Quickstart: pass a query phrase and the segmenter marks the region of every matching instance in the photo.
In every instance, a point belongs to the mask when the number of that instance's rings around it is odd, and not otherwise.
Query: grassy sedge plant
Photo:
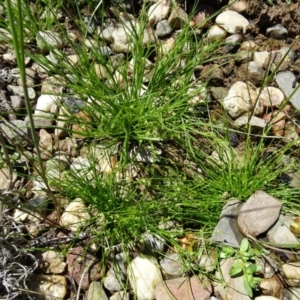
[[[216,224],[225,201],[224,194],[244,200],[259,188],[284,200],[290,210],[296,205],[294,200],[299,196],[299,191],[277,182],[278,177],[291,167],[282,165],[282,155],[293,151],[293,143],[280,147],[266,158],[266,138],[272,125],[254,142],[255,136],[251,132],[251,128],[243,132],[245,139],[245,149],[241,155],[228,143],[230,128],[213,124],[209,117],[209,104],[205,93],[207,82],[193,80],[195,66],[215,61],[220,55],[216,53],[223,42],[211,42],[201,38],[187,26],[179,32],[176,41],[167,52],[157,40],[143,46],[144,31],[147,23],[146,6],[141,11],[138,26],[130,19],[125,23],[127,38],[132,41],[130,51],[116,64],[113,58],[102,55],[98,48],[103,39],[97,34],[88,35],[79,7],[75,7],[79,16],[69,16],[76,25],[79,33],[77,39],[73,39],[55,16],[59,5],[51,2],[36,2],[36,13],[28,4],[18,1],[13,5],[6,1],[9,23],[2,23],[11,33],[23,82],[25,82],[24,56],[29,56],[51,75],[57,78],[65,88],[65,92],[56,95],[62,97],[75,97],[85,103],[80,108],[88,118],[80,118],[62,102],[58,105],[65,115],[57,114],[57,120],[66,122],[62,129],[70,136],[76,133],[72,124],[76,123],[78,133],[87,141],[86,152],[90,165],[83,170],[66,170],[59,181],[47,176],[39,152],[38,139],[35,133],[30,100],[25,92],[26,108],[32,130],[39,166],[39,176],[56,192],[50,192],[56,197],[62,197],[71,201],[78,198],[82,199],[92,214],[82,230],[89,230],[95,242],[108,257],[112,248],[119,244],[126,253],[136,244],[145,249],[145,232],[162,239],[180,253],[185,263],[185,271],[200,272],[194,264],[196,252],[207,248],[206,240]],[[78,58],[77,64],[72,63],[64,50],[47,47],[56,60],[49,61],[33,42],[39,30],[52,30],[59,33],[67,46]],[[194,232],[202,242],[194,244],[190,251],[183,251],[178,240],[188,232]],[[94,150],[100,145],[110,163],[111,173],[105,173],[99,169],[99,159]],[[132,153],[132,149],[146,149],[151,161],[143,163]],[[95,14],[103,22],[105,18],[104,6],[100,5]],[[197,105],[204,107],[207,111],[201,114],[195,110],[195,97],[202,98],[196,101]],[[51,16],[44,19],[37,18],[45,8]],[[92,38],[96,43],[88,47],[84,42]],[[173,230],[165,229],[168,222],[175,224]],[[99,68],[106,78],[99,79]]]

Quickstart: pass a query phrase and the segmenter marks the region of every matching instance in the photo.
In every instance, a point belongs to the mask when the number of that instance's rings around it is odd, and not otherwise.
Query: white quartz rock
[[[249,24],[249,22],[245,17],[238,13],[234,11],[227,10],[218,15],[216,19],[216,24],[217,24],[226,30],[227,32],[232,34],[237,33],[237,31],[241,26],[244,34],[246,31],[246,29]]]
[[[137,299],[142,300],[151,300],[155,299],[155,287],[158,283],[162,281],[161,275],[159,269],[158,264],[155,258],[142,256],[138,256],[132,260],[129,265],[128,270],[128,275],[129,281],[135,293],[136,293]]]

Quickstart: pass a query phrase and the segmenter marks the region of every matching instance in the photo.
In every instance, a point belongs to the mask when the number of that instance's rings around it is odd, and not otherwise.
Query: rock
[[[75,280],[78,285],[80,284],[81,289],[88,290],[89,286],[90,286],[91,282],[101,279],[102,275],[102,271],[101,262],[96,258],[92,255],[87,252],[83,247],[79,246],[80,247],[73,248],[67,255],[67,260],[68,270],[69,276]],[[96,285],[97,288],[97,284]]]
[[[297,141],[295,145],[299,146],[299,137],[300,137],[294,125],[292,125],[287,123],[285,124],[283,140],[282,141],[287,144],[293,142]]]
[[[95,64],[94,66],[96,74],[99,79],[104,79],[113,77],[112,76],[112,68],[108,64],[104,66],[103,64]]]
[[[261,67],[263,67],[266,61],[269,56],[269,52],[267,51],[260,51],[262,52],[255,51],[253,54],[253,61],[258,65]]]
[[[274,72],[274,71],[278,72],[279,71],[284,71],[291,67],[293,64],[295,55],[294,51],[287,47],[283,47],[279,50],[270,52],[264,62],[263,67],[265,69],[269,69],[269,70]]]
[[[58,33],[47,30],[48,31],[39,31],[36,36],[36,38],[37,46],[43,51],[47,52],[53,49],[53,48],[57,48],[59,49],[63,47],[63,42],[61,38]]]
[[[280,298],[278,298],[271,296],[258,296],[260,297],[255,297],[254,300],[280,300]]]
[[[37,100],[37,102],[34,114],[38,116],[49,116],[49,114],[52,110],[52,107],[58,105],[60,101],[60,98],[56,96],[52,95],[41,95]]]
[[[238,214],[238,224],[239,228],[244,236],[252,235],[251,236],[255,237],[262,233],[266,232],[276,221],[278,219],[279,215],[282,205],[281,201],[271,196],[263,191],[259,190],[250,196],[250,197],[244,204]]]
[[[299,241],[291,231],[290,229],[290,225],[292,224],[294,217],[286,215],[280,215],[279,219],[273,227],[268,231],[267,235],[268,239],[271,243],[280,244],[299,244]]]
[[[35,84],[36,71],[30,68],[25,68],[25,82],[27,87],[33,87]],[[19,68],[15,68],[10,70],[10,74],[17,79],[17,85],[22,86],[22,81],[20,77],[20,72]]]
[[[262,291],[263,295],[267,295],[269,296],[276,297],[280,299],[282,294],[283,285],[275,276],[271,278],[264,278],[260,281],[259,286],[259,287]]]
[[[222,103],[224,99],[228,94],[228,89],[224,87],[211,87],[210,90],[211,93],[214,99],[215,99],[219,102]]]
[[[68,155],[73,157],[77,157],[78,155],[78,146],[76,142],[76,139],[67,138],[64,140],[58,140],[57,138],[55,145],[58,151],[62,151],[66,153]]]
[[[145,250],[146,250],[148,255],[150,255],[154,256],[164,251],[165,246],[166,242],[162,237],[148,233],[144,233],[143,235]]]
[[[157,54],[160,59],[166,55],[166,54],[172,50],[175,45],[175,39],[172,37],[168,39],[162,43],[158,49],[158,53]]]
[[[287,99],[288,97],[290,102],[296,110],[300,109],[300,89],[298,88],[296,92],[295,92],[292,97],[291,95],[295,90],[295,88],[293,88],[293,82],[294,82],[296,78],[294,74],[290,71],[283,71],[285,72],[281,72],[277,73],[275,79],[277,84],[284,94]]]
[[[217,25],[214,25],[208,30],[207,37],[213,41],[217,41],[217,40],[225,38],[227,34],[225,30],[221,27]]]
[[[265,86],[259,93],[260,89],[259,87],[256,91],[258,95],[258,99],[262,105],[262,106],[267,107],[280,107],[283,102],[285,98],[285,97],[281,90],[275,87],[267,86]]]
[[[128,293],[123,291],[119,291],[109,298],[111,300],[129,300],[129,295]]]
[[[65,159],[62,157],[53,157],[53,159],[49,159],[46,163],[46,174],[49,179],[56,180],[60,180],[62,176],[62,173],[69,167],[69,163],[67,159]]]
[[[233,3],[229,5],[227,9],[234,11],[238,13],[241,13],[247,11],[248,7],[248,3],[247,3],[243,0],[236,1],[234,0],[230,0],[229,4],[230,3]]]
[[[227,96],[224,98],[223,105],[224,109],[228,112],[231,117],[236,118],[246,113],[252,113],[253,109],[255,109],[255,114],[261,113],[261,108],[257,99],[257,94],[250,86],[243,82],[237,81],[230,89]]]
[[[233,34],[231,35],[225,39],[225,48],[227,53],[236,50],[238,48],[243,40],[243,36],[240,34]]]
[[[169,14],[170,9],[171,9],[169,0],[159,0],[159,1],[149,7],[148,13],[148,17],[150,25],[153,25],[164,19],[166,19]]]
[[[216,24],[220,26],[226,30],[229,33],[233,34],[238,33],[240,27],[242,27],[242,32],[245,33],[246,31],[247,26],[249,25],[249,21],[244,17],[240,14],[234,11],[227,10],[218,15],[216,19]]]
[[[171,13],[168,19],[168,21],[171,27],[175,29],[181,29],[184,25],[184,24],[188,23],[188,17],[187,13],[180,7],[178,6],[174,8],[172,8]]]
[[[104,285],[106,289],[112,292],[116,291],[120,291],[123,289],[122,284],[121,275],[115,274],[114,270],[110,269],[107,273],[106,276],[103,281],[103,285]]]
[[[202,3],[198,3],[198,8],[196,13],[194,17],[193,16],[193,20],[195,24],[195,26],[200,27],[204,26],[207,20],[206,19],[215,12],[212,6]]]
[[[44,252],[41,254],[41,258],[39,264],[39,268],[41,269],[46,273],[60,274],[64,272],[66,265],[66,264],[63,260],[63,256],[58,253],[58,252],[51,250]]]
[[[293,233],[294,234],[297,236],[300,236],[300,218],[298,217],[296,218],[292,221],[292,222],[289,227],[290,229]]]
[[[83,111],[79,111],[81,112],[76,113],[74,117],[76,118],[76,123],[72,124],[72,137],[80,139],[81,138],[86,138],[89,136],[89,132],[90,132],[92,128],[92,124],[91,122],[92,120],[88,113]]]
[[[175,298],[172,299],[181,300],[187,300],[185,299],[194,300],[208,300],[212,292],[212,288],[209,282],[195,276],[189,279],[187,278],[179,278],[168,280],[161,282],[156,286],[155,293],[155,300],[162,300],[171,299],[170,294]]]
[[[234,199],[227,202],[223,209],[218,223],[214,230],[210,240],[210,244],[219,243],[229,245],[238,248],[241,242],[244,237],[240,232],[238,228],[237,219],[238,214],[241,208],[241,201],[237,200],[238,199]]]
[[[40,295],[46,295],[48,296],[44,297],[38,299],[57,300],[64,300],[67,294],[67,280],[65,276],[57,275],[31,275],[30,280],[28,280],[30,288],[31,289],[35,292]]]
[[[9,185],[14,183],[17,179],[17,174],[13,172],[12,174],[12,178],[10,181],[10,173],[8,169],[6,168],[1,168],[0,171],[0,190],[6,190],[9,186]]]
[[[39,143],[39,147],[41,154],[42,159],[48,159],[52,156],[53,148],[53,140],[51,134],[48,133],[45,129],[41,129],[39,133],[39,138],[40,136]]]
[[[162,280],[158,265],[156,261],[153,257],[144,257],[138,256],[132,260],[129,264],[127,272],[129,281],[133,289],[136,294],[136,297],[140,300],[151,300],[155,299],[155,294],[154,290],[156,285],[162,281]]]
[[[139,147],[134,147],[130,152],[130,158],[131,158],[138,162],[151,163],[153,163],[158,160],[157,159],[153,150],[151,151],[150,149]]]
[[[4,122],[0,124],[1,129],[5,138],[12,144],[23,145],[21,146],[25,147],[29,145],[32,144],[31,136],[29,133],[29,128],[26,122],[27,121],[17,120],[11,120],[13,121],[9,122],[4,121]]]
[[[266,32],[266,36],[274,39],[281,40],[285,39],[287,37],[288,33],[287,29],[282,26],[283,25],[277,24],[275,26],[268,28],[267,28]]]
[[[199,267],[203,269],[207,272],[213,272],[215,270],[216,266],[216,262],[215,255],[214,257],[211,253],[210,255],[204,254],[201,253],[198,257],[198,261]]]
[[[57,95],[60,94],[64,83],[64,79],[57,76],[49,76],[51,77],[47,77],[42,83],[41,93],[42,95],[55,96],[59,99]],[[44,99],[43,101],[45,101]]]
[[[286,279],[288,284],[293,287],[298,287],[300,284],[300,262],[298,261],[297,261],[290,264],[283,264],[282,269],[283,274]]]
[[[86,223],[91,217],[86,207],[81,199],[77,198],[77,199],[73,200],[66,208],[64,213],[63,213],[61,217],[60,222],[61,225],[66,227],[70,230],[74,232],[76,232],[86,224]]]
[[[283,111],[279,111],[273,110],[275,111],[265,115],[264,115],[263,119],[272,124],[272,128],[273,132],[276,136],[283,136],[284,134],[284,130],[286,115]]]
[[[47,116],[45,112],[45,115],[39,116],[41,115],[35,115],[35,114],[31,117],[33,117],[34,127],[37,129],[42,128],[46,128],[53,127],[53,115],[50,113],[49,112]],[[30,117],[26,116],[25,121],[27,125],[28,127],[29,125],[29,118]]]
[[[14,111],[17,112],[19,112],[24,106],[24,99],[19,96],[10,96],[11,103]]]
[[[216,272],[216,278],[221,280],[221,281],[226,283],[226,287],[223,283],[217,282],[215,286],[214,287],[214,293],[217,297],[222,299],[225,300],[251,300],[251,299],[247,294],[244,287],[243,280],[242,276],[234,277],[234,278],[229,275],[231,267],[235,262],[234,258],[229,258],[220,262],[220,266],[221,274],[218,272]]]
[[[278,272],[279,268],[279,264],[275,258],[272,257],[274,256],[269,255],[265,255],[260,258],[261,257],[255,257],[255,264],[256,264],[260,266],[262,271],[260,272],[263,274],[264,278],[270,278],[272,277]]]
[[[13,92],[16,95],[21,96],[19,97],[24,97],[24,88],[22,86],[18,86],[8,85],[7,87],[9,91]],[[34,89],[32,87],[28,87],[27,89],[28,97],[32,100],[36,98],[36,94]]]
[[[75,98],[71,97],[65,97],[64,99],[63,97],[64,103],[65,105],[68,110],[69,111],[74,114],[76,114],[80,112],[84,107],[85,106],[85,102],[80,99]]]
[[[85,298],[88,300],[108,300],[108,298],[105,291],[104,290],[101,282],[97,281],[92,281],[89,286],[87,293],[87,297]]]
[[[171,34],[172,33],[172,29],[167,20],[162,20],[157,23],[155,32],[157,36],[157,37],[162,38],[167,36]]]
[[[61,138],[66,136],[68,132],[67,131],[66,129],[70,127],[69,121],[70,117],[71,117],[69,112],[65,106],[61,106],[59,110],[59,113],[57,119],[57,123],[54,132],[55,137],[57,138]],[[74,136],[73,139],[75,140]]]
[[[262,130],[263,129],[266,127],[267,123],[264,119],[259,118],[255,116],[251,116],[250,120],[248,116],[241,116],[234,121],[234,126],[239,127],[244,127],[251,126],[252,129]]]
[[[179,254],[175,253],[170,253],[172,254],[166,254],[164,258],[160,261],[160,264],[162,268],[163,273],[173,276],[182,277],[180,276],[184,275],[183,264],[182,260]]]
[[[300,298],[300,288],[296,287],[289,287],[284,290],[284,296],[286,296],[286,297],[282,299],[295,300],[299,300]]]
[[[239,78],[240,81],[244,81],[248,80],[253,83],[253,84],[258,85],[262,84],[265,78],[265,72],[263,68],[260,65],[253,61],[251,61],[248,63],[242,64],[238,70],[238,74]]]

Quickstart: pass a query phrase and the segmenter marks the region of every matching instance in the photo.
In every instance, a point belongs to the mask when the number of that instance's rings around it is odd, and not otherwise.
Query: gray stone
[[[284,289],[283,293],[285,297],[289,300],[299,300],[300,298],[300,288],[298,287],[289,287],[285,289]]]
[[[157,235],[155,235],[148,233],[144,233],[146,234],[143,234],[144,241],[144,245],[146,249],[148,255],[155,255],[159,253],[159,252],[163,252],[166,243],[164,239],[161,237]]]
[[[232,257],[229,258],[220,262],[220,267],[221,275],[220,272],[216,272],[216,278],[221,279],[221,281],[216,283],[214,287],[214,293],[224,300],[249,300],[251,299],[247,294],[244,287],[242,275],[234,278],[229,275],[230,273],[231,266],[233,265],[235,261]],[[222,283],[221,282],[226,282],[226,286]]]
[[[165,37],[171,34],[172,33],[172,29],[167,20],[163,20],[159,22],[158,22],[156,26],[156,30],[155,32],[158,37],[161,38]]]
[[[215,228],[210,240],[210,243],[220,243],[229,245],[235,247],[239,247],[241,242],[244,237],[240,232],[238,228],[237,221],[237,217],[239,212],[241,208],[241,201],[235,199],[228,202],[224,207],[221,214],[219,222]]]
[[[101,282],[95,281],[94,281],[90,283],[87,293],[87,300],[108,300],[108,298],[102,286]]]
[[[27,146],[31,144],[32,142],[31,137],[29,134],[29,128],[26,122],[27,121],[19,120],[14,120],[10,122],[5,122],[1,124],[0,124],[3,134],[7,140],[13,144],[18,144],[23,146]]]
[[[254,84],[257,85],[263,83],[265,75],[265,73],[264,69],[255,62],[254,61],[250,61],[249,63],[242,64],[239,69],[238,72],[239,80],[243,81],[247,81],[248,80]]]
[[[170,253],[172,254],[166,254],[164,258],[160,261],[160,264],[162,268],[163,272],[164,272],[169,275],[179,277],[183,275],[184,273],[183,267],[182,260],[179,254],[175,253]]]
[[[281,201],[275,198],[263,191],[259,190],[250,196],[250,197],[242,207],[238,215],[238,225],[241,232],[246,236],[250,235],[255,237],[262,233],[266,232],[270,227],[274,225],[279,216],[282,205]]]
[[[294,82],[296,78],[294,74],[290,71],[283,71],[285,72],[280,72],[276,74],[276,79],[275,77],[276,82],[286,97],[286,98],[290,98],[289,100],[295,109],[300,109],[300,87],[299,83],[294,89],[293,86],[293,82]],[[295,92],[293,95],[291,93]]]
[[[119,291],[123,289],[121,283],[121,275],[116,275],[114,271],[115,270],[110,269],[107,274],[107,275],[104,279],[103,283],[106,289],[110,291]]]
[[[8,85],[7,87],[9,91],[13,92],[16,96],[17,95],[21,97],[24,97],[25,92],[23,87],[22,86],[18,86]],[[27,88],[28,98],[32,100],[36,98],[36,94],[34,89],[32,87],[28,87],[30,88]]]
[[[50,31],[39,31],[36,36],[36,38],[37,46],[43,51],[48,51],[52,49],[53,48],[62,48],[63,46],[63,42],[61,38],[58,33]]]
[[[288,34],[288,32],[286,28],[279,24],[276,24],[275,26],[268,28],[267,27],[266,34],[267,36],[272,38],[275,39],[280,40],[285,39]]]
[[[222,103],[224,99],[228,94],[228,89],[224,87],[212,87],[211,86],[210,91],[214,99],[218,100],[217,101]]]
[[[108,299],[112,300],[129,300],[129,294],[127,292],[123,291],[118,291],[120,292],[117,292]]]
[[[53,119],[53,115],[49,113],[46,117],[46,115],[40,116],[42,115],[33,115],[33,119],[35,128],[39,129],[40,128],[47,128],[52,127]],[[26,123],[29,124],[29,118],[28,115],[25,119]]]
[[[113,54],[113,52],[110,47],[106,46],[103,46],[99,47],[100,54],[104,56],[105,57],[107,57]]]
[[[256,129],[263,129],[266,127],[267,123],[266,121],[262,119],[255,116],[250,117],[250,121],[248,116],[242,116],[240,117],[234,121],[234,126],[239,127],[251,126],[251,128]]]
[[[271,243],[282,244],[300,244],[298,240],[292,232],[291,233],[290,226],[293,221],[294,217],[295,216],[284,215],[280,215],[279,219],[273,227],[268,231],[267,235],[268,239]]]
[[[243,36],[240,34],[234,34],[232,35],[231,35],[225,39],[225,48],[226,52],[230,52],[237,49],[239,47],[243,40]]]

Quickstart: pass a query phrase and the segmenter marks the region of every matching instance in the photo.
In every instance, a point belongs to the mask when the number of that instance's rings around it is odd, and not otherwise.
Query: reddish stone
[[[212,292],[212,288],[209,282],[205,281],[198,277],[195,276],[189,279],[187,278],[178,278],[164,281],[160,283],[156,286],[155,291],[156,300],[187,300],[185,299],[194,300],[208,300]]]

